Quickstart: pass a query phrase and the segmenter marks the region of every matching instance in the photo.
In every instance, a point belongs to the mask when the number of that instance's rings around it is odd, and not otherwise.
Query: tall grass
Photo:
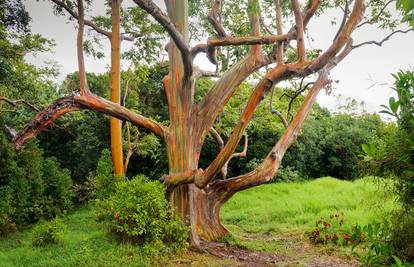
[[[343,212],[345,218],[344,229],[350,229],[356,224],[362,225],[380,221],[383,213],[392,208],[395,204],[392,196],[386,195],[381,186],[371,178],[367,178],[354,181],[342,181],[330,177],[326,177],[307,182],[283,183],[272,183],[238,193],[223,207],[221,218],[224,224],[231,230],[251,233],[268,232],[282,233],[292,231],[309,231],[321,217],[328,218],[332,213]]]

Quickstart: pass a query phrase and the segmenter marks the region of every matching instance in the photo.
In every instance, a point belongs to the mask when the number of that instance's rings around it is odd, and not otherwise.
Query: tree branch
[[[280,112],[276,109],[273,107],[273,103],[275,87],[272,88],[272,89],[270,101],[270,111],[274,114],[280,119],[286,129],[288,127],[288,123],[286,119],[284,117],[281,112]]]
[[[316,83],[310,90],[294,119],[277,143],[261,164],[254,170],[246,174],[225,180],[214,181],[209,187],[215,188],[219,188],[228,194],[232,195],[237,192],[251,187],[265,183],[271,180],[277,172],[284,154],[286,151],[293,143],[295,141],[304,121],[308,115],[319,91],[329,83],[328,73],[326,70],[322,70]]]
[[[78,15],[79,13],[78,22],[77,47],[78,68],[79,72],[80,86],[80,94],[90,94],[90,91],[87,83],[85,67],[83,51],[83,45],[84,23],[84,11],[83,0],[78,0]]]
[[[213,3],[212,8],[207,17],[208,20],[215,30],[218,36],[220,37],[224,37],[227,35],[223,27],[219,21],[221,4],[222,0],[213,0]]]
[[[35,111],[41,111],[37,107],[27,101],[23,99],[14,100],[4,97],[0,96],[0,101],[3,101],[13,106],[13,112],[16,109],[19,103],[23,103],[24,104],[30,108]]]
[[[356,0],[354,5],[353,10],[350,15],[342,30],[339,34],[337,38],[327,50],[316,58],[316,59],[311,62],[302,75],[304,76],[308,74],[314,73],[322,69],[329,62],[346,46],[349,41],[351,37],[350,36],[358,24],[361,20],[365,10],[364,0]]]
[[[412,29],[402,30],[397,30],[393,32],[388,35],[383,39],[379,41],[375,41],[375,40],[363,42],[359,44],[353,46],[353,50],[354,49],[367,45],[373,45],[380,46],[380,47],[394,35],[399,33],[404,34],[405,34],[411,31],[414,31],[414,28],[410,28]]]
[[[365,25],[369,24],[373,24],[377,22],[378,22],[378,20],[385,11],[388,6],[392,3],[396,1],[397,0],[389,0],[382,8],[375,17],[369,20],[367,20],[361,23],[356,27],[359,28]]]
[[[159,22],[169,34],[177,47],[180,50],[184,67],[185,77],[191,76],[192,72],[193,60],[191,52],[189,47],[181,34],[177,29],[170,19],[153,1],[149,0],[134,0],[135,3],[150,14],[153,18]]]
[[[280,3],[280,0],[274,0],[274,2],[276,10],[276,20],[277,34],[282,36],[283,32],[282,15],[282,11]],[[276,50],[276,56],[277,64],[283,64],[284,62],[284,44],[283,42],[279,42],[277,45]]]
[[[296,26],[296,33],[297,47],[297,51],[299,62],[307,61],[306,60],[306,53],[304,41],[304,24],[303,19],[298,0],[292,0],[292,6],[295,18]]]
[[[244,143],[243,150],[240,152],[232,154],[228,160],[221,169],[222,180],[227,178],[228,169],[228,165],[230,161],[234,158],[239,157],[244,157],[247,155],[248,143],[248,136],[246,132],[244,135]]]
[[[151,131],[164,139],[166,131],[165,127],[159,123],[143,116],[135,113],[126,108],[105,99],[92,94],[88,94],[86,95],[77,95],[70,97],[62,98],[57,100],[44,110],[37,114],[33,120],[18,134],[14,140],[15,147],[20,150],[27,142],[35,137],[61,116],[65,114],[83,109],[88,109],[97,111],[125,121],[129,121],[135,125],[143,127]]]
[[[89,20],[84,20],[84,24],[90,27],[96,31],[97,32],[109,38],[110,38],[111,34],[111,32],[105,30],[97,26],[93,21]],[[49,0],[51,1],[57,5],[61,7],[67,11],[71,16],[77,20],[79,20],[79,18],[78,14],[74,11],[67,5],[63,2],[65,1],[55,0]],[[123,38],[126,40],[130,39],[131,38],[125,37]],[[128,40],[130,41],[134,40],[132,39],[133,40]]]
[[[287,77],[286,72],[288,68],[284,65],[278,65],[264,76],[258,84],[249,99],[244,110],[228,141],[225,146],[216,157],[214,160],[206,169],[202,174],[195,177],[195,183],[197,187],[204,188],[218,173],[234,152],[241,138],[257,107],[268,91],[277,83]]]

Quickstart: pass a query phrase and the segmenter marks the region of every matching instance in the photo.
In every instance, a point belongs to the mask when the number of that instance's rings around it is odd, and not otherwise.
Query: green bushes
[[[46,223],[40,224],[35,227],[32,231],[32,245],[35,246],[39,247],[44,246],[51,244],[60,244],[62,241],[63,235],[66,230],[66,227],[60,219],[56,218],[55,219]]]
[[[182,225],[180,221],[173,218],[170,210],[165,198],[165,191],[163,185],[156,181],[149,181],[143,176],[137,176],[129,181],[121,181],[116,183],[116,192],[106,200],[102,201],[99,206],[100,210],[99,215],[108,222],[109,230],[117,236],[124,242],[132,242],[138,244],[158,243],[173,244],[177,247],[181,247],[185,245],[187,234],[187,229]]]
[[[398,256],[403,260],[414,261],[414,235],[412,230],[414,226],[414,118],[414,71],[401,71],[394,75],[395,81],[395,88],[398,98],[390,97],[388,106],[383,105],[384,110],[381,112],[393,116],[397,122],[397,127],[392,129],[387,139],[382,142],[366,144],[363,148],[363,155],[364,159],[362,164],[368,173],[389,178],[393,180],[394,187],[385,188],[391,193],[397,196],[400,208],[391,213],[388,222],[389,234],[391,235],[390,242],[394,247]]]
[[[60,168],[59,165],[54,158],[44,159],[41,151],[33,144],[29,145],[26,149],[17,154],[3,133],[0,130],[0,233],[4,234],[9,232],[17,226],[34,223],[43,218],[48,219],[52,218],[69,210],[72,206],[72,182],[68,171]]]

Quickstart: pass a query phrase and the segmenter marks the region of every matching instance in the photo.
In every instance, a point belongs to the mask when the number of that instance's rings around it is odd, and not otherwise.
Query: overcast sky
[[[338,103],[336,96],[340,95],[353,98],[366,103],[366,109],[370,112],[376,112],[380,110],[380,105],[386,103],[393,92],[390,88],[392,81],[391,74],[401,69],[406,69],[414,65],[414,35],[412,32],[404,35],[397,35],[387,42],[381,48],[376,46],[366,46],[353,51],[341,64],[332,71],[332,78],[341,81],[337,85],[333,95],[327,96],[322,92],[318,98],[318,103],[334,110]],[[45,37],[54,39],[56,43],[53,54],[40,54],[33,58],[28,59],[38,65],[47,60],[55,61],[60,65],[61,79],[66,74],[77,70],[76,51],[76,32],[73,21],[68,24],[64,17],[57,17],[53,14],[51,6],[47,1],[38,2],[34,0],[27,0],[26,5],[32,19],[32,32],[41,34]],[[309,33],[315,40],[311,45],[315,48],[326,48],[330,43],[335,33],[335,29],[331,27],[330,18],[326,16],[313,21],[309,24]],[[355,43],[368,40],[380,40],[386,33],[369,26],[357,31],[354,35]],[[96,60],[86,57],[87,72],[102,72],[108,69],[109,59]],[[199,56],[196,60],[196,64],[206,69],[212,68],[208,61]],[[101,12],[104,8],[97,6],[94,11]],[[109,53],[109,47],[105,46],[105,50]],[[100,3],[104,1],[94,1]]]

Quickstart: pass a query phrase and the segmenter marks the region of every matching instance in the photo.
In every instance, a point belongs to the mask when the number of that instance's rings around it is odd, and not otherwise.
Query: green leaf
[[[395,113],[398,111],[399,105],[399,101],[396,101],[394,97],[391,97],[389,100],[389,105],[392,112]]]

